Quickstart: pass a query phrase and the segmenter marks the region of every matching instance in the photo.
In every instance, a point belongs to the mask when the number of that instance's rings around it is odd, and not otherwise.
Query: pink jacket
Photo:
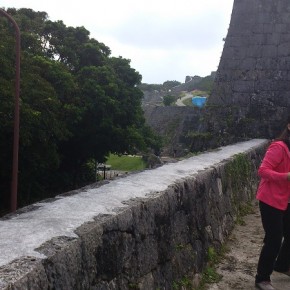
[[[273,207],[281,210],[285,210],[287,208],[290,197],[290,181],[287,180],[287,173],[290,172],[290,153],[286,144],[282,141],[273,141],[270,145],[259,168],[258,173],[261,179],[257,192],[256,198],[261,201]]]

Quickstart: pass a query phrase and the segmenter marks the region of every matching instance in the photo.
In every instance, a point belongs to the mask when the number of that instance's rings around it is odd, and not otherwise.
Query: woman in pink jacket
[[[259,168],[258,173],[261,179],[257,192],[256,198],[259,200],[259,204],[262,222],[265,233],[264,242],[260,255],[257,268],[257,274],[255,280],[256,287],[262,290],[271,290],[275,289],[271,284],[270,276],[274,270],[290,276],[290,206],[288,206],[290,199],[290,122],[290,117],[287,126],[279,138],[272,142],[269,147]]]

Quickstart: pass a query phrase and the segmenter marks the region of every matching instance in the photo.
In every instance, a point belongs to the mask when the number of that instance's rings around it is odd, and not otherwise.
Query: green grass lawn
[[[146,168],[146,165],[141,156],[136,156],[124,155],[120,156],[112,154],[111,153],[106,163],[107,165],[111,165],[111,169],[113,170],[128,171],[135,171],[142,170]]]

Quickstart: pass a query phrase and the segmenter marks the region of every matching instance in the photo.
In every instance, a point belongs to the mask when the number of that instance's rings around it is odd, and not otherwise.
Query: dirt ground
[[[237,225],[231,235],[227,245],[229,251],[225,256],[221,263],[218,266],[217,272],[223,276],[222,280],[218,283],[209,285],[207,289],[210,290],[231,290],[235,289],[252,290],[256,289],[254,285],[254,279],[256,272],[256,268],[258,259],[262,245],[264,232],[262,226],[257,202],[255,202],[254,209],[255,209],[254,213],[248,215],[243,218],[245,225]],[[274,272],[272,276],[272,285],[278,290],[290,290],[290,277]]]

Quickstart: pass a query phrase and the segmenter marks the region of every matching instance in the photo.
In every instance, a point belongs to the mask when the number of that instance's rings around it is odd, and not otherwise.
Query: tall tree
[[[19,191],[21,204],[49,196],[74,187],[82,185],[92,180],[94,172],[88,165],[91,160],[104,161],[110,152],[122,153],[159,147],[157,140],[145,123],[141,106],[142,91],[136,87],[141,81],[141,75],[132,68],[128,59],[111,57],[111,51],[107,46],[90,37],[90,33],[83,27],[68,27],[61,21],[51,22],[45,12],[36,12],[30,9],[17,9],[12,8],[7,11],[16,19],[22,33],[21,108],[19,170]],[[1,39],[0,52],[0,134],[0,192],[8,192],[10,160],[13,128],[13,81],[14,75],[13,66],[14,60],[13,49],[14,41],[10,26],[0,17],[0,35]],[[3,203],[8,199],[2,196]]]

